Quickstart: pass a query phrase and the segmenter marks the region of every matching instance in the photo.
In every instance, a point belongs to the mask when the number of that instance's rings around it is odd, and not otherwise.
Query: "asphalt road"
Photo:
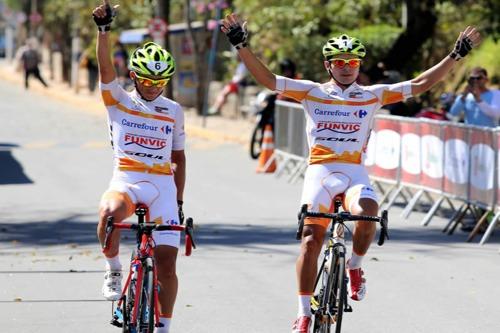
[[[98,201],[111,176],[111,150],[108,145],[107,128],[104,115],[86,112],[85,108],[49,99],[39,92],[24,91],[20,86],[0,82],[0,241],[0,313],[2,332],[120,332],[110,325],[111,307],[100,295],[104,264],[95,235]],[[172,332],[221,333],[225,332],[258,333],[289,332],[296,313],[295,261],[299,248],[294,236],[301,184],[291,185],[271,175],[255,175],[255,162],[248,159],[246,147],[191,136],[187,143],[188,173],[185,212],[195,218],[199,247],[191,257],[181,256],[178,261],[180,286],[172,328]],[[500,332],[500,325],[495,314],[499,308],[500,290],[497,279],[500,275],[499,233],[484,246],[464,242],[466,234],[458,230],[452,237],[440,233],[447,220],[436,217],[428,228],[420,227],[421,213],[413,213],[407,221],[398,217],[402,208],[394,207],[390,213],[391,239],[384,247],[373,246],[364,263],[369,293],[364,301],[352,304],[355,312],[345,315],[344,332],[401,333]],[[122,263],[126,264],[132,245],[132,237],[125,238],[121,250]]]

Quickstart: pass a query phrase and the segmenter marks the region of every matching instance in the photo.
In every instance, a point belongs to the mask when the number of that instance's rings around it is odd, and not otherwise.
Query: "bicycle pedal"
[[[346,305],[344,311],[345,312],[351,312],[353,311],[351,306],[347,304]]]

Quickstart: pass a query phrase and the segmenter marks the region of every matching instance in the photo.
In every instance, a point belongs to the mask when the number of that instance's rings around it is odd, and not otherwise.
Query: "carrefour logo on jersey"
[[[339,116],[346,117],[350,116],[351,113],[348,111],[344,111],[336,110],[332,111],[326,110],[315,109],[314,112],[316,115],[333,116]]]
[[[170,126],[166,125],[166,126],[161,127],[161,131],[166,134],[168,135],[169,134],[172,132],[172,128]]]
[[[147,149],[158,150],[164,148],[167,144],[166,140],[164,139],[138,135],[129,133],[126,133],[124,138],[125,144],[126,145],[130,145],[134,144]]]
[[[357,132],[360,130],[361,124],[359,123],[353,123],[333,122],[318,122],[317,127],[317,132],[321,132],[326,130],[338,133],[348,134]]]
[[[128,127],[135,128],[152,131],[158,131],[158,126],[155,126],[149,125],[145,123],[137,123],[130,121],[129,121],[126,119],[122,119],[121,124]]]
[[[359,118],[363,118],[368,115],[368,112],[365,110],[360,110],[353,112],[354,115]]]

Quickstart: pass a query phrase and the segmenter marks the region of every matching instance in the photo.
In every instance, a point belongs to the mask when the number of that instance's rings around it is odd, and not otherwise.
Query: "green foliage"
[[[344,32],[357,37],[363,41],[368,51],[364,67],[372,66],[388,52],[396,40],[404,31],[402,15],[402,1],[380,0],[345,0],[341,1],[315,0],[307,1],[307,6],[303,0],[235,0],[233,3],[237,13],[249,22],[252,48],[276,73],[280,59],[289,58],[296,62],[299,70],[304,78],[314,80],[329,79],[324,69],[321,49],[327,38]],[[442,0],[436,2],[434,9],[438,18],[436,29],[433,38],[423,43],[419,52],[413,55],[409,63],[411,68],[399,69],[408,73],[418,73],[434,65],[449,53],[460,31],[468,25],[476,25],[483,35],[495,37],[500,34],[498,23],[500,1],[488,0]],[[484,47],[479,51],[474,50],[474,54],[481,54]]]

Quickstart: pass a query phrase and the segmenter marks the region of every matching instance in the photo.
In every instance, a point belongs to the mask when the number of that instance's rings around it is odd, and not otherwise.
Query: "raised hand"
[[[468,26],[463,32],[461,32],[456,42],[453,50],[450,54],[451,58],[457,61],[461,59],[467,55],[472,48],[476,46],[480,43],[481,39],[480,33],[477,31],[475,27]]]
[[[96,7],[93,11],[92,15],[95,22],[98,27],[99,31],[103,32],[104,31],[110,31],[111,23],[116,15],[117,9],[120,5],[116,5],[112,8],[108,0],[103,0],[103,5]]]
[[[221,30],[227,37],[232,45],[237,49],[243,48],[248,46],[248,32],[246,28],[248,22],[242,22],[240,18],[235,14],[231,13],[224,18],[222,23]]]

